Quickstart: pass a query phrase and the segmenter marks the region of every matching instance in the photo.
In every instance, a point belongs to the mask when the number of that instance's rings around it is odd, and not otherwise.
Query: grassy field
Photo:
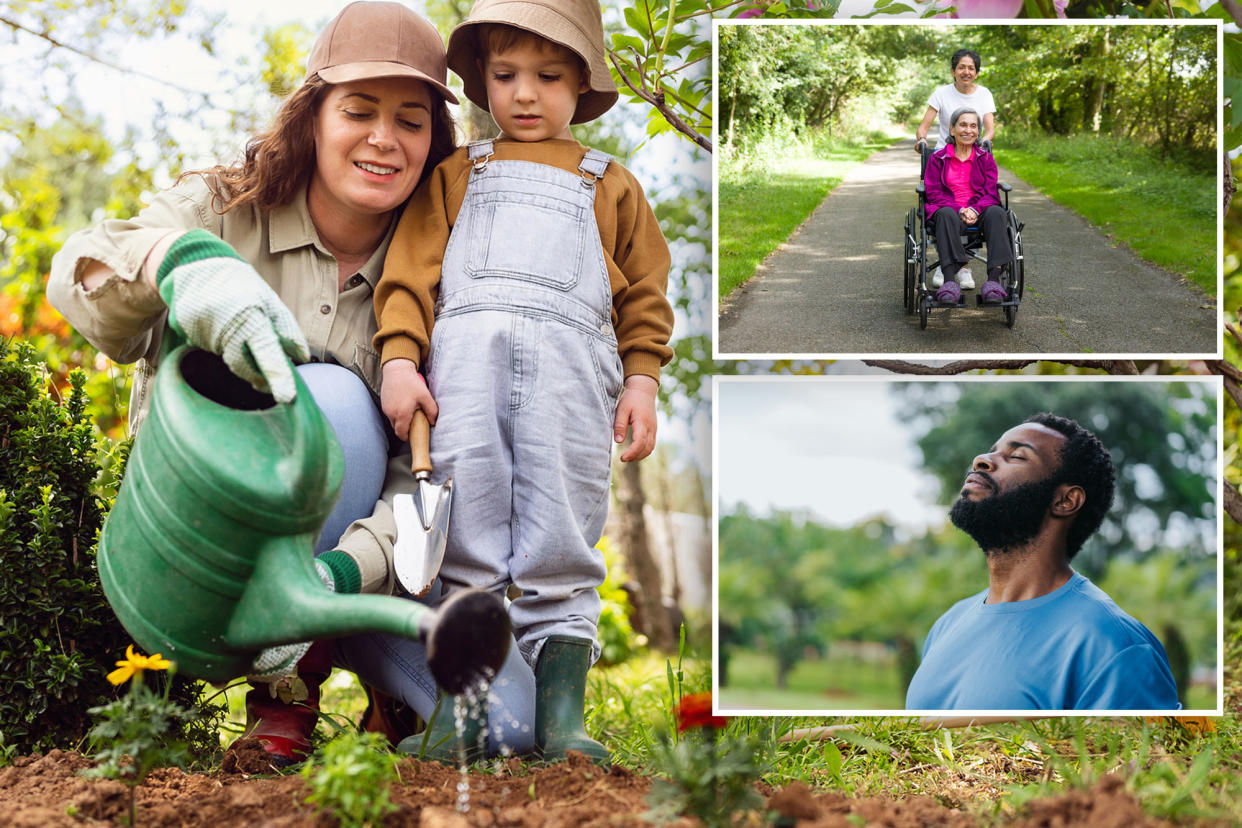
[[[818,710],[902,710],[905,706],[904,691],[901,687],[895,660],[878,663],[846,658],[832,658],[802,661],[789,673],[786,689],[776,689],[776,660],[771,655],[747,650],[738,650],[730,657],[729,684],[720,688],[720,707],[728,709],[752,709],[797,711]],[[1194,685],[1188,691],[1186,709],[1215,709],[1215,689]]]
[[[876,151],[890,145],[894,140],[880,133],[855,142],[823,137],[811,144],[788,147],[767,147],[752,151],[747,157],[719,162],[717,219],[719,239],[718,270],[719,296],[721,300],[753,275],[764,259],[786,240],[840,181],[846,172]]]
[[[1158,153],[1131,141],[1086,136],[1052,137],[1005,133],[997,139],[997,162],[1059,203],[1070,208],[1145,259],[1186,278],[1214,300],[1217,292],[1217,233],[1216,211],[1219,200],[1214,166],[1203,170],[1159,158]]]
[[[722,707],[790,710],[895,710],[904,708],[904,693],[899,686],[899,678],[895,661],[870,662],[849,658],[833,658],[799,661],[787,678],[787,687],[781,690],[775,689],[776,661],[771,655],[748,650],[737,650],[730,657],[728,686],[720,688],[720,703]]]

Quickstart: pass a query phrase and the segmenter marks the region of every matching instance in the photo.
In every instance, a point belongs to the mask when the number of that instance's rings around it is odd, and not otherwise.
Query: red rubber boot
[[[331,672],[330,647],[327,642],[315,642],[298,663],[296,676],[270,684],[252,682],[252,689],[247,692],[245,700],[247,718],[244,736],[258,739],[270,756],[272,765],[282,768],[303,762],[311,751],[310,739],[318,719],[320,687]]]

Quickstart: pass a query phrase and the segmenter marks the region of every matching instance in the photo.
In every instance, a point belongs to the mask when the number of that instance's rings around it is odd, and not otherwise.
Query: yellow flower
[[[171,662],[157,653],[149,657],[134,653],[133,644],[127,647],[125,660],[116,662],[117,669],[107,675],[107,680],[114,685],[119,685],[128,681],[136,674],[140,675],[144,670],[166,670],[171,666]]]

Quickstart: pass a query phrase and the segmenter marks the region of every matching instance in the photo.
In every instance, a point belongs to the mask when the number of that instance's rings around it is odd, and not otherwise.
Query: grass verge
[[[799,661],[790,672],[784,689],[776,689],[775,682],[777,668],[776,659],[770,654],[737,648],[730,656],[729,685],[720,688],[721,707],[784,710],[898,710],[904,708],[904,691],[901,687],[895,658],[879,662],[869,662],[847,656]]]
[[[997,162],[1060,204],[1070,208],[1145,259],[1187,279],[1214,300],[1217,292],[1216,174],[1214,168],[1202,169],[1181,161],[1161,159],[1158,152],[1139,143],[1118,138],[1086,136],[1062,137],[1006,132],[998,139]]]
[[[836,139],[823,136],[809,143],[779,146],[771,143],[760,145],[743,156],[720,161],[717,207],[719,296],[722,300],[753,275],[762,261],[791,235],[813,210],[842,179],[845,173],[874,152],[892,144],[893,138],[877,133],[857,140]]]

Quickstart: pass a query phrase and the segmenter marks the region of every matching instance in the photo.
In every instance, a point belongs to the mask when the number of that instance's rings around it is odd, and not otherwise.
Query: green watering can
[[[281,405],[230,372],[219,356],[183,344],[167,353],[153,387],[150,411],[132,449],[121,489],[101,534],[97,562],[104,591],[120,621],[139,646],[175,661],[179,673],[220,683],[251,672],[256,656],[267,647],[363,632],[383,632],[423,641],[435,679],[450,693],[459,693],[484,673],[498,671],[507,653],[510,631],[507,615],[498,597],[477,589],[461,592],[434,610],[411,600],[388,596],[335,594],[324,586],[312,565],[315,539],[337,498],[343,473],[343,456],[330,427],[299,376],[295,402]]]

